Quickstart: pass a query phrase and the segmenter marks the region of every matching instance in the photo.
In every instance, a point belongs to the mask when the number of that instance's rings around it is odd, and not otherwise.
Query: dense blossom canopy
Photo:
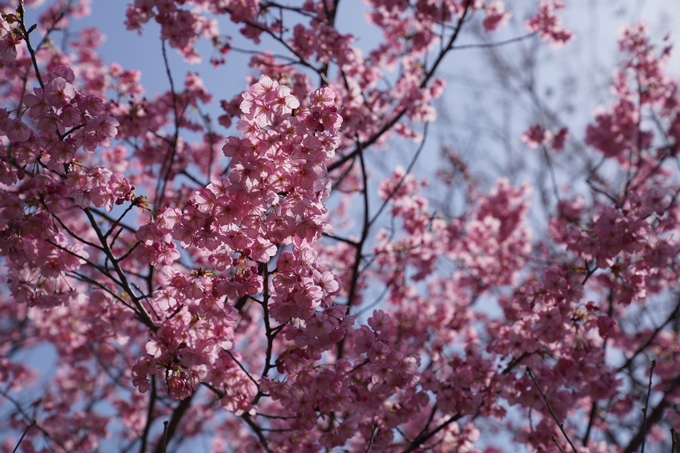
[[[354,36],[338,29],[335,16],[350,7],[337,0],[309,0],[291,3],[262,0],[134,0],[121,20],[131,32],[147,33],[148,22],[157,22],[168,75],[166,92],[145,98],[138,70],[105,63],[96,50],[103,38],[97,29],[82,29],[61,49],[50,38],[90,11],[88,0],[55,0],[43,5],[36,25],[28,21],[25,9],[39,1],[1,0],[0,37],[0,426],[2,449],[28,452],[165,451],[260,452],[487,452],[516,451],[633,452],[646,443],[658,448],[675,441],[668,427],[680,427],[680,224],[678,156],[680,149],[680,95],[677,82],[664,71],[672,50],[669,42],[651,43],[644,23],[629,24],[618,37],[622,61],[613,74],[609,104],[597,111],[585,131],[547,120],[528,125],[518,140],[553,172],[552,161],[564,155],[590,162],[572,187],[547,191],[542,234],[530,226],[533,185],[500,177],[488,191],[460,156],[445,146],[434,183],[412,173],[446,82],[437,73],[467,32],[490,48],[516,12],[501,0],[368,0],[365,18],[382,33],[380,41],[359,47]],[[212,64],[229,71],[229,53],[239,51],[221,29],[227,24],[252,43],[251,75],[243,92],[219,101],[220,115],[206,113],[213,96],[193,70],[180,81],[167,64],[166,52],[177,51],[189,64],[203,58],[196,46],[204,39],[213,45]],[[526,39],[557,50],[574,37],[561,18],[562,1],[540,0],[523,20],[524,34],[504,44]],[[418,150],[380,179],[369,158],[376,151],[390,156],[399,139],[419,142]],[[426,193],[429,183],[462,191],[464,208],[455,215],[434,208]],[[44,374],[26,360],[26,352],[47,344],[56,368]]]

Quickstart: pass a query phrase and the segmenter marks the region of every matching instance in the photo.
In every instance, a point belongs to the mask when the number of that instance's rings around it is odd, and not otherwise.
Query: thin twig
[[[379,427],[378,423],[374,423],[371,435],[365,453],[370,453],[370,451],[374,442],[376,434],[377,434]]]
[[[423,138],[412,159],[405,171],[403,175],[390,193],[385,199],[377,212],[370,221],[369,225],[373,224],[381,214],[389,202],[396,194],[403,184],[405,180],[410,173],[413,168],[423,149],[427,139],[427,135],[429,123],[425,123],[424,128],[423,134]]]
[[[120,225],[123,218],[136,206],[134,203],[130,203],[129,205],[124,211],[116,220],[112,222],[111,226],[108,231],[104,234],[105,237],[109,237],[112,233],[114,229]]]
[[[234,356],[230,350],[226,350],[227,353],[232,359],[247,376],[259,389],[259,386],[257,382],[245,368]]]
[[[44,436],[56,445],[60,447],[63,451],[67,453],[71,453],[71,451],[66,448],[61,441],[53,437],[43,428],[35,420],[35,418],[30,417],[22,407],[20,403],[4,391],[0,390],[0,396],[2,396],[12,403],[16,408],[19,414],[26,420],[31,420],[34,424],[35,428],[39,430]]]
[[[163,422],[164,428],[162,440],[160,445],[161,449],[161,453],[166,453],[167,440],[168,422],[167,420]]]
[[[556,436],[554,434],[552,437],[553,444],[554,443],[561,453],[565,453],[561,446],[560,446]]]
[[[48,39],[50,34],[56,29],[56,24],[60,22],[66,14],[66,10],[62,10],[60,14],[52,23],[43,36],[43,37],[36,47],[34,51],[38,52]],[[22,87],[20,99],[17,106],[16,113],[18,118],[24,113],[21,111],[21,107],[23,104],[24,98],[27,91],[27,86],[28,80],[30,73],[30,68],[27,69],[22,78]],[[29,35],[36,26],[35,23],[28,31]]]
[[[119,285],[127,292],[138,312],[140,319],[151,331],[155,332],[159,329],[155,325],[148,312],[141,303],[139,299],[134,293],[129,283],[126,275],[119,264],[120,261],[115,258],[96,220],[88,208],[82,209],[86,215],[98,238],[104,249],[103,251],[111,262],[114,269],[120,281]]]
[[[455,46],[450,50],[476,49],[483,48],[488,48],[499,47],[510,44],[522,41],[532,37],[536,33],[532,33],[517,37],[502,41],[477,44],[469,44],[465,45]]]
[[[88,276],[75,271],[65,272],[65,275],[77,280],[94,285],[106,292],[125,306],[129,308],[134,311],[134,308],[118,295],[116,294],[103,284]]]
[[[151,374],[151,394],[147,414],[147,418],[143,432],[141,442],[140,453],[146,453],[149,432],[150,432],[151,425],[153,422],[153,413],[157,394],[156,389],[156,383],[155,374]]]
[[[31,30],[27,30],[25,26],[24,15],[25,17],[24,1],[20,0],[17,10],[19,14],[19,24],[28,50],[31,57],[31,59],[36,75],[36,77],[40,85],[40,87],[44,89],[45,86],[41,77],[36,57],[35,52],[30,42],[29,33],[35,28],[31,26]]]
[[[622,453],[633,453],[637,451],[639,446],[643,443],[645,437],[655,424],[659,423],[662,419],[666,408],[670,406],[669,400],[674,393],[680,386],[680,374],[678,374],[670,381],[661,399],[653,410],[648,415],[646,419],[646,427],[641,425],[637,433],[632,438],[626,447],[622,451]]]
[[[180,120],[180,116],[178,112],[178,101],[174,83],[167,56],[165,40],[162,40],[162,54],[167,76],[169,81],[171,93],[174,118],[174,133],[171,148],[164,161],[159,174],[159,180],[156,189],[155,204],[159,210],[162,206],[167,183],[170,176],[175,156],[177,152],[177,147],[179,136]],[[165,173],[162,172],[165,167]]]
[[[379,140],[387,131],[391,130],[406,113],[410,105],[400,109],[392,119],[386,123],[374,134],[369,139],[362,143],[358,143],[356,148],[351,152],[341,157],[336,161],[328,166],[329,173],[341,166],[346,162],[352,159],[364,148],[369,147]],[[464,10],[459,20],[453,33],[446,46],[439,54],[430,68],[425,74],[419,86],[421,89],[425,88],[436,72],[437,69],[448,52],[453,49],[453,46],[459,35],[466,20],[472,2],[468,0],[465,4]]]
[[[414,439],[409,447],[402,453],[410,453],[418,449],[420,445],[444,429],[452,423],[463,417],[459,414],[455,414],[445,421],[432,431],[423,433]]]
[[[266,264],[262,264],[260,267],[262,271],[263,281],[263,300],[260,304],[263,310],[263,317],[267,341],[267,345],[264,368],[263,367],[262,377],[266,377],[271,368],[272,368],[271,361],[273,349],[273,344],[275,335],[271,327],[268,305],[270,296],[269,291],[269,270]]]
[[[22,434],[17,444],[13,450],[12,453],[16,453],[17,452],[19,447],[26,435],[30,428],[36,425],[36,421],[35,419],[28,425],[27,425]]]
[[[362,182],[363,186],[362,190],[363,198],[363,225],[361,237],[356,247],[354,262],[349,290],[347,296],[347,309],[346,313],[349,315],[351,308],[355,301],[360,273],[360,267],[363,247],[368,237],[370,228],[369,211],[368,179],[363,150],[360,140],[357,135],[356,140],[360,150],[358,156],[360,161],[360,165],[362,176]],[[337,349],[336,360],[342,359],[344,353],[345,337],[337,343]]]
[[[532,371],[530,367],[527,367],[526,370],[527,374],[528,374],[542,397],[548,408],[551,415],[557,424],[565,438],[575,453],[577,453],[577,450],[564,429],[563,424],[559,421],[550,404],[546,396],[538,384]]]
[[[258,438],[262,446],[267,452],[272,453],[272,450],[268,447],[268,443],[266,438],[263,433],[261,427],[254,422],[251,417],[248,413],[244,413],[241,417],[250,427],[254,432]]]
[[[347,238],[345,238],[326,233],[322,233],[322,236],[325,237],[342,242],[346,243],[351,246],[356,247],[358,244],[354,241]]]
[[[652,360],[649,378],[647,395],[646,397],[645,406],[642,411],[643,413],[643,428],[646,433],[647,427],[647,413],[649,405],[649,400],[651,392],[653,374],[656,364],[656,360]],[[646,435],[643,439],[641,449],[641,453],[644,453],[645,449],[646,439]]]
[[[586,447],[588,443],[593,424],[598,411],[597,401],[593,401],[592,404],[587,427],[582,442],[583,446]]]
[[[631,365],[633,361],[638,355],[649,347],[656,337],[663,329],[667,325],[677,318],[678,314],[680,314],[680,296],[679,296],[674,309],[668,316],[664,322],[654,330],[647,340],[632,354],[630,358],[616,370],[616,374],[620,372]]]
[[[181,401],[173,411],[170,421],[164,421],[164,431],[162,441],[157,446],[155,453],[166,453],[167,445],[172,439],[178,428],[181,420],[191,406],[192,400],[197,392],[195,391],[191,395]]]

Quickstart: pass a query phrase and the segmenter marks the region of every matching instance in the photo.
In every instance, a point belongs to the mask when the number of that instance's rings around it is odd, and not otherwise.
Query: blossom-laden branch
[[[658,440],[653,428],[678,418],[678,303],[665,305],[675,288],[680,250],[675,162],[680,136],[677,82],[664,72],[671,46],[653,47],[642,25],[626,28],[619,41],[624,60],[614,76],[612,105],[597,111],[582,140],[552,113],[518,137],[542,164],[538,186],[547,220],[544,237],[535,238],[527,220],[532,211],[531,184],[517,185],[508,177],[487,185],[451,147],[446,150],[434,184],[456,186],[465,208],[439,210],[425,194],[430,182],[416,174],[437,116],[433,103],[444,95],[443,62],[472,56],[456,49],[493,52],[533,38],[558,48],[573,37],[558,16],[562,1],[541,0],[516,38],[473,40],[475,26],[491,36],[517,16],[501,1],[368,1],[366,15],[383,37],[359,49],[351,32],[339,28],[349,7],[340,1],[310,0],[299,6],[272,1],[136,0],[127,7],[125,26],[140,33],[152,19],[159,25],[166,80],[156,96],[145,96],[140,71],[104,63],[96,50],[104,37],[92,28],[69,36],[68,49],[59,49],[47,40],[89,9],[83,0],[57,0],[46,6],[33,26],[21,1],[2,6],[0,29],[0,252],[4,287],[0,294],[0,383],[8,404],[7,426],[21,438],[9,448],[98,451],[110,437],[129,450],[164,452],[212,433],[214,451],[473,451],[485,427],[513,429],[512,449],[562,450],[553,422],[575,452],[571,439],[583,439],[584,448],[600,452],[631,451]],[[212,63],[220,68],[231,51],[249,54],[254,75],[231,99],[221,100],[218,121],[212,121],[212,96],[195,71],[181,79],[170,69],[168,51],[175,48],[189,63],[198,61],[203,37],[213,45]],[[38,374],[19,353],[43,344],[51,344],[55,371],[38,385],[30,379]],[[562,155],[581,159],[580,185],[561,190]],[[402,164],[391,146],[395,137],[420,142]],[[642,357],[655,356],[657,364],[646,388],[637,381]],[[220,18],[239,25],[246,47],[220,32]],[[639,420],[626,448],[617,445],[616,437]],[[533,414],[521,422],[506,414],[509,406]],[[35,399],[20,405],[23,385]],[[535,87],[529,86],[531,103],[541,106]],[[636,414],[633,402],[645,400],[644,413]],[[482,306],[489,300],[498,308],[493,316]],[[657,323],[652,308],[664,311]]]

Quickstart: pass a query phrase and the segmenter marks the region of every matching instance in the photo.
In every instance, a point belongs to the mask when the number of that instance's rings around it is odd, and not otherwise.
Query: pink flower
[[[569,133],[567,127],[562,127],[558,132],[552,139],[551,147],[553,151],[560,151],[564,149],[565,144],[569,139]]]
[[[17,55],[16,46],[17,43],[10,33],[8,35],[0,40],[0,60],[6,63],[12,63],[16,59]]]
[[[526,29],[531,33],[538,33],[544,41],[554,47],[559,47],[565,44],[573,38],[573,33],[569,30],[564,28],[562,21],[554,12],[565,7],[561,0],[542,0],[539,4],[539,10],[536,15],[529,19],[524,23]]]
[[[47,84],[45,88],[45,99],[52,107],[60,108],[70,103],[75,97],[76,92],[73,86],[61,77],[57,77]]]
[[[483,5],[486,12],[486,16],[483,22],[483,25],[486,31],[492,31],[506,26],[512,14],[505,11],[505,6],[503,0],[497,0]]]
[[[540,145],[545,145],[549,142],[552,137],[552,133],[544,129],[539,125],[534,125],[528,130],[523,133],[520,139],[527,144],[531,149],[536,148]]]
[[[14,142],[21,142],[28,141],[31,136],[31,131],[29,127],[20,120],[16,119],[8,119],[0,123],[0,127],[4,130],[10,140]]]

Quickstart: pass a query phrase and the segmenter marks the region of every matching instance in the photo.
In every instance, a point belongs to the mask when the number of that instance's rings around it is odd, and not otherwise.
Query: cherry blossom
[[[537,45],[566,46],[575,37],[559,15],[565,2],[548,0],[535,4],[524,24],[530,34],[499,43],[485,40],[524,15],[502,0],[369,0],[364,18],[378,29],[378,38],[362,38],[341,26],[345,3],[313,0],[293,4],[248,0],[134,0],[119,19],[131,31],[162,41],[161,52],[178,52],[188,64],[207,58],[221,71],[229,68],[232,51],[249,54],[249,77],[225,94],[211,91],[194,66],[180,78],[165,60],[168,79],[148,91],[140,70],[105,61],[98,48],[105,38],[97,29],[74,26],[97,3],[57,0],[46,3],[34,25],[24,9],[41,2],[0,1],[0,278],[0,401],[6,451],[192,451],[209,439],[212,451],[490,452],[515,451],[631,452],[648,443],[651,450],[671,445],[668,428],[679,422],[678,261],[680,246],[677,164],[680,116],[678,83],[667,70],[672,44],[654,42],[641,22],[624,27],[619,37],[620,64],[613,71],[610,95],[585,128],[554,117],[525,122],[513,139],[555,179],[553,186],[490,172],[481,176],[459,149],[446,143],[438,161],[423,148],[447,89],[441,62],[459,57],[461,35],[483,49],[531,38]],[[555,160],[585,162],[565,186],[557,186]],[[431,195],[439,190],[463,208],[454,211]],[[40,348],[49,350],[41,367],[26,357]],[[418,173],[417,162],[432,158],[432,174]],[[63,49],[52,42],[62,32],[68,40]],[[401,145],[418,147],[413,154],[396,152]],[[223,34],[238,29],[239,38]]]

